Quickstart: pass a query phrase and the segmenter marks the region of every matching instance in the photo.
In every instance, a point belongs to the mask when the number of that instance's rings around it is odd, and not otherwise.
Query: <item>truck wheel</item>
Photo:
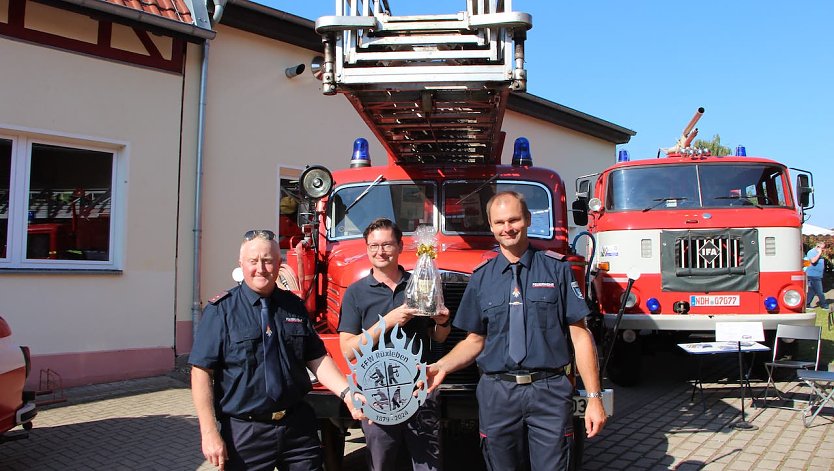
[[[581,470],[583,461],[585,436],[586,434],[584,418],[580,417],[573,417],[573,425],[574,439],[572,452],[568,468],[571,471]]]
[[[324,465],[325,471],[341,471],[343,462],[345,445],[345,436],[343,432],[328,419],[320,419],[319,424],[323,449]]]
[[[608,364],[606,372],[608,379],[619,386],[628,387],[637,385],[641,381],[642,373],[642,350],[641,341],[639,338],[633,342],[629,343],[623,341],[621,336],[618,336],[613,347],[614,349]]]

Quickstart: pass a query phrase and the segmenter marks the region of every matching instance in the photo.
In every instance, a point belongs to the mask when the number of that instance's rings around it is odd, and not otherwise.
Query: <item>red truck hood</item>
[[[330,252],[328,282],[345,288],[370,273],[371,265],[368,259],[364,241],[359,240],[356,244],[352,241],[345,243],[341,243]],[[440,270],[467,273],[471,273],[473,269],[484,261],[496,256],[497,252],[492,248],[494,244],[484,244],[484,247],[474,247],[470,245],[458,247],[444,247],[447,249],[439,251],[435,260]],[[416,248],[410,248],[408,241],[405,241],[405,249],[399,258],[399,262],[406,271],[411,271],[417,262]]]

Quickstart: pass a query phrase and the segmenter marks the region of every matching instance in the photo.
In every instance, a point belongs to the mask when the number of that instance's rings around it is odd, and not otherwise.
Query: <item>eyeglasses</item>
[[[248,230],[244,235],[244,241],[250,241],[256,238],[259,238],[271,241],[274,240],[275,236],[274,232],[267,230]]]
[[[389,242],[381,244],[374,243],[367,245],[369,252],[376,252],[381,249],[385,252],[391,252],[397,244]]]

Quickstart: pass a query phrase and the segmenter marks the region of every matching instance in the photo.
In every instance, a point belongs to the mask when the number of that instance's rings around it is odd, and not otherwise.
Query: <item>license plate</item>
[[[690,295],[690,304],[692,307],[699,306],[740,306],[740,296],[736,295]]]
[[[584,416],[589,400],[585,395],[585,390],[579,390],[577,395],[573,396],[573,415],[581,417]],[[613,389],[605,389],[603,392],[603,403],[607,417],[613,415]]]

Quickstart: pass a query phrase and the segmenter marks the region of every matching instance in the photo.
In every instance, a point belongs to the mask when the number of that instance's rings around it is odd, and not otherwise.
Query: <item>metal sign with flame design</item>
[[[425,401],[427,396],[425,387],[418,390],[415,398],[415,386],[418,381],[426,382],[426,363],[420,363],[423,347],[419,339],[413,338],[409,339],[396,323],[390,333],[391,348],[386,346],[384,333],[386,329],[385,320],[381,317],[375,329],[380,330],[379,344],[375,349],[370,331],[363,330],[358,353],[354,348],[355,363],[348,362],[352,374],[346,375],[352,395],[354,408],[361,409],[367,418],[380,425],[389,425],[401,423],[409,419]],[[367,400],[364,404],[353,395],[357,392],[363,394]],[[412,352],[414,341],[418,347],[416,354]]]

